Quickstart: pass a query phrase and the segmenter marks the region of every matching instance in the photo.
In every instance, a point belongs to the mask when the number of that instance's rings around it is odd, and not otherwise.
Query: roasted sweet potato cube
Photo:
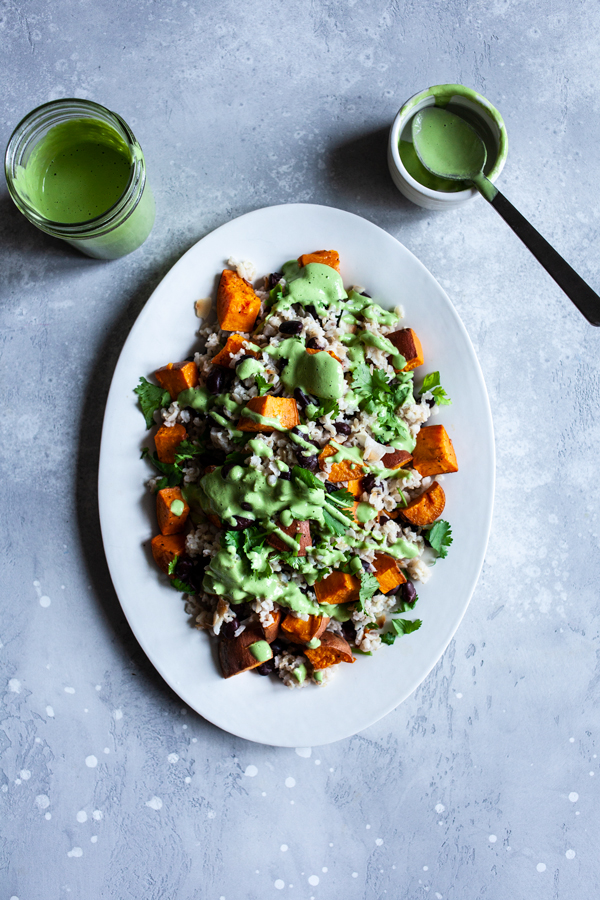
[[[348,481],[347,488],[348,492],[352,494],[356,498],[360,498],[363,492],[362,485],[362,477],[357,479],[353,479]]]
[[[222,330],[249,333],[253,328],[260,309],[261,300],[255,293],[250,284],[232,270],[226,269],[222,271],[217,294],[217,317]]]
[[[378,582],[381,593],[386,594],[406,581],[405,577],[401,571],[396,559],[386,554],[380,553],[375,555],[373,564],[375,569],[375,576]]]
[[[249,626],[236,638],[230,640],[222,639],[219,644],[219,656],[223,677],[228,678],[257,667],[265,660],[257,659],[250,650],[250,646],[259,642],[265,643],[262,628],[258,626]],[[273,658],[272,650],[267,658]]]
[[[178,423],[170,427],[164,425],[158,430],[154,438],[158,457],[161,462],[172,464],[175,462],[175,453],[180,443],[186,438],[187,434],[185,427]]]
[[[330,356],[336,360],[341,364],[342,362],[340,358],[332,351],[325,351],[320,349],[306,348],[306,352],[311,355],[313,355],[322,352],[327,352]]]
[[[318,263],[330,266],[339,272],[340,270],[340,260],[339,253],[334,250],[321,250],[301,255],[298,259],[298,262],[301,267],[305,266],[310,263]]]
[[[186,521],[190,511],[190,507],[183,498],[181,491],[179,487],[161,489],[157,494],[156,504],[158,524],[162,535],[171,535],[180,533],[185,529]]]
[[[413,524],[419,526],[428,525],[434,522],[443,512],[445,505],[445,494],[440,484],[435,482],[422,494],[413,500],[404,508],[400,510],[402,517]]]
[[[222,524],[220,518],[216,514],[204,513],[209,522],[215,526],[220,529]]]
[[[415,447],[413,451],[413,466],[423,477],[458,471],[458,467],[455,452],[451,441],[443,425],[423,426],[417,434]]]
[[[285,527],[278,523],[279,528],[289,536],[295,538],[300,534],[300,539],[298,543],[298,548],[297,556],[302,557],[307,555],[307,547],[312,547],[312,540],[309,521],[304,521],[294,520],[289,527]],[[281,552],[290,551],[291,549],[277,534],[271,534],[267,539],[268,544]]]
[[[212,365],[218,365],[224,367],[229,367],[232,357],[239,353],[243,346],[243,343],[249,339],[242,334],[231,334],[227,339],[225,346],[221,349],[211,361]],[[249,348],[244,351],[245,354],[256,358],[258,354]]]
[[[360,579],[353,575],[336,570],[322,580],[315,583],[314,588],[318,603],[337,604],[354,601],[358,599],[360,588]]]
[[[406,363],[401,371],[408,372],[423,364],[424,360],[422,347],[419,339],[415,332],[410,328],[405,328],[387,335],[388,340],[397,348],[398,352],[404,356]]]
[[[320,646],[312,650],[307,648],[303,651],[315,670],[327,668],[340,662],[352,663],[355,661],[350,646],[346,640],[340,636],[331,632],[325,631],[320,638],[321,642]]]
[[[261,397],[253,397],[246,404],[247,408],[263,417],[277,419],[282,428],[288,430],[300,424],[296,400],[292,398],[276,397],[268,395]],[[251,419],[242,416],[238,423],[238,429],[248,432],[256,432],[269,433],[276,429],[269,423],[255,422]]]
[[[328,476],[328,480],[333,483],[344,481],[353,481],[358,479],[364,475],[366,470],[363,466],[356,464],[349,460],[341,460],[343,461],[333,463],[331,470]],[[323,449],[318,458],[321,470],[325,469],[326,460],[337,453],[337,449],[328,443]]]
[[[168,573],[169,564],[173,559],[182,555],[185,551],[185,545],[186,539],[184,534],[179,533],[171,535],[158,535],[153,538],[151,542],[151,547],[153,556],[156,563],[163,572]]]
[[[408,452],[404,450],[395,450],[384,455],[381,460],[381,465],[389,469],[396,469],[407,465],[412,459],[412,455]]]
[[[330,620],[328,616],[320,616],[310,615],[308,620],[303,620],[288,613],[281,624],[281,635],[291,642],[305,644],[314,639],[320,639],[326,628]]]
[[[179,393],[186,389],[196,387],[199,380],[198,369],[194,361],[182,361],[184,362],[171,363],[156,370],[155,376],[159,384],[163,389],[168,391],[172,400],[176,400]]]
[[[282,614],[280,610],[274,610],[271,614],[272,620],[271,624],[266,626],[262,625],[262,629],[264,638],[268,643],[272,643],[276,638],[279,631]]]

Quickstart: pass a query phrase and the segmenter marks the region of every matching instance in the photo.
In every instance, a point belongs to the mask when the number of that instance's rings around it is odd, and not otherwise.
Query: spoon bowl
[[[420,161],[428,171],[440,177],[458,181],[474,180],[475,176],[483,171],[487,158],[487,151],[484,143],[473,127],[461,117],[441,108],[433,106],[419,111],[414,117],[412,123],[412,135],[414,148]]]

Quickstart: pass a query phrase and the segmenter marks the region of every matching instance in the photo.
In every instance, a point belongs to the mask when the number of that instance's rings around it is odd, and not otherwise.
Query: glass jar
[[[145,161],[141,148],[131,130],[121,117],[98,104],[87,100],[65,99],[47,103],[33,110],[16,127],[8,143],[5,158],[5,173],[10,195],[18,208],[32,224],[46,233],[66,241],[89,256],[101,259],[115,259],[132,252],[146,240],[153,226],[155,215],[154,198],[147,180]]]

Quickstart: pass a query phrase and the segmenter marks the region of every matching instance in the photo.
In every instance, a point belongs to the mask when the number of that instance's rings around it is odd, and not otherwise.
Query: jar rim
[[[145,163],[141,148],[130,127],[118,114],[91,100],[76,98],[62,98],[41,104],[25,115],[13,130],[7,145],[5,155],[5,175],[9,192],[18,209],[31,222],[43,231],[58,237],[67,238],[79,237],[91,238],[107,233],[122,224],[133,212],[141,199],[146,179]],[[21,160],[25,149],[34,138],[36,133],[46,126],[46,133],[62,121],[85,118],[102,120],[116,131],[126,144],[131,156],[129,178],[121,195],[110,207],[99,215],[81,222],[63,223],[50,219],[39,213],[33,205],[19,193],[14,183],[17,166]],[[57,121],[48,126],[49,113],[57,113]]]

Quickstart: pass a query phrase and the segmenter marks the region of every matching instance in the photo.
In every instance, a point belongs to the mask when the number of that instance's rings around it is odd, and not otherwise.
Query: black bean
[[[268,277],[268,289],[271,290],[278,284],[283,277],[282,273],[274,272],[276,273],[271,273]]]
[[[396,585],[396,586],[389,590],[387,593],[388,596],[393,596],[395,595],[400,591],[401,585]]]
[[[246,511],[252,511],[253,509],[252,505],[249,503],[244,501],[240,503],[241,508],[245,510]]]
[[[246,354],[238,359],[235,363],[236,370],[238,366],[243,362],[248,359],[252,359],[253,358],[250,354]]]
[[[342,435],[349,436],[352,430],[350,425],[345,422],[341,421],[334,423],[337,432]]]
[[[315,306],[311,304],[305,307],[306,312],[310,314],[315,319],[319,320],[319,317],[317,312]]]
[[[220,366],[214,366],[209,375],[206,382],[207,391],[212,394],[219,394],[224,392],[231,382],[234,376],[234,371]]]
[[[186,358],[186,362],[193,362],[195,358],[194,356],[190,356]]]
[[[221,478],[226,479],[229,473],[236,464],[234,463],[227,463],[222,466],[221,473]]]
[[[318,455],[310,456],[304,456],[302,449],[295,450],[298,464],[301,468],[304,468],[311,472],[315,473],[319,468]]]
[[[376,483],[376,477],[372,474],[368,474],[361,479],[361,488],[363,492],[370,493],[373,489]]]
[[[322,350],[323,348],[317,339],[313,337],[309,339],[306,343],[307,349]]]
[[[300,388],[296,387],[293,393],[298,405],[303,412],[311,402],[311,400],[305,392]]]
[[[366,572],[371,572],[372,570],[372,564],[364,560],[360,560],[363,568]]]
[[[237,618],[241,621],[247,618],[252,615],[253,611],[251,604],[247,602],[243,602],[235,606],[235,610]]]
[[[270,646],[274,656],[278,655],[284,652],[285,648],[283,643],[279,640],[274,640],[276,641],[271,642]]]
[[[302,330],[303,326],[301,321],[297,320],[291,320],[283,322],[279,325],[279,332],[286,334],[294,335],[299,334]]]
[[[338,490],[338,485],[329,481],[325,481],[324,485],[326,492],[330,494]]]
[[[288,471],[282,471],[279,473],[279,477],[283,480],[290,481],[291,479],[291,473]]]
[[[352,643],[356,640],[356,629],[354,624],[350,619],[342,624],[342,629],[347,640]]]
[[[384,515],[380,515],[379,520],[378,520],[380,525],[383,525],[389,521],[390,521],[389,517]]]
[[[220,630],[220,634],[224,639],[228,640],[232,640],[235,636],[235,631],[239,628],[240,624],[239,620],[236,618],[227,623],[223,623]]]
[[[216,448],[209,448],[206,452],[201,455],[198,460],[200,467],[206,467],[211,465],[215,466],[219,466],[224,463],[226,456],[226,452]]]
[[[432,408],[434,407],[436,402],[434,397],[429,397],[431,398],[427,398],[425,401],[430,408]]]
[[[363,291],[359,293],[361,294],[360,295],[368,298],[371,299],[371,295],[364,291]]]
[[[288,362],[288,360],[284,358],[282,358],[275,361],[275,365],[278,371],[281,373],[286,366]]]
[[[275,669],[275,664],[274,659],[269,659],[256,668],[255,671],[259,674],[263,676],[267,676],[271,674]]]
[[[245,517],[239,516],[235,516],[235,525],[230,524],[228,523],[224,525],[227,530],[241,531],[249,527],[254,524],[254,520]]]
[[[417,593],[413,583],[410,580],[401,585],[402,598],[404,602],[410,605],[414,604],[417,598]]]

